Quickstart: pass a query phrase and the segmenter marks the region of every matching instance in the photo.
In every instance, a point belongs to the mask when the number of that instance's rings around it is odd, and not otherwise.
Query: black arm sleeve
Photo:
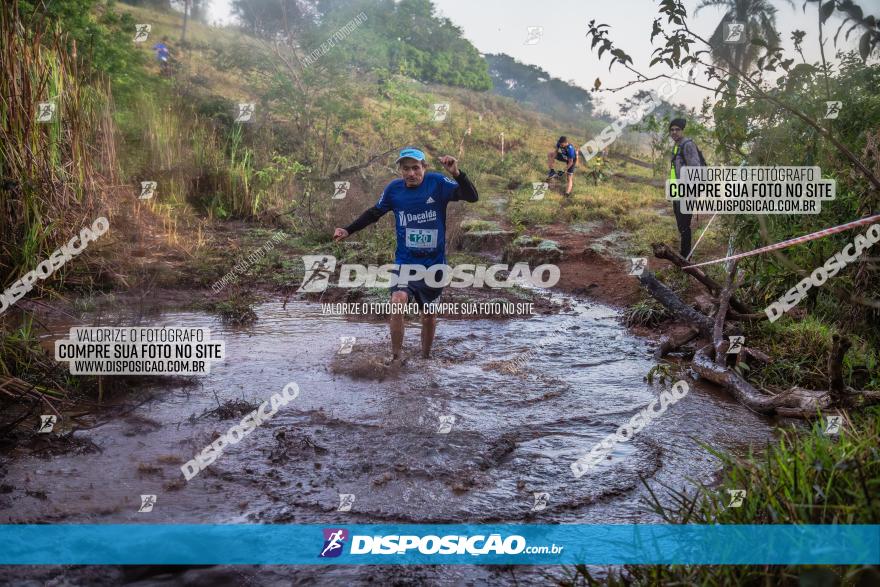
[[[454,178],[459,185],[459,186],[453,193],[451,200],[456,201],[463,200],[469,202],[478,202],[478,194],[475,187],[463,171],[459,171],[459,176]]]
[[[386,212],[375,207],[371,207],[365,211],[362,215],[344,229],[350,234],[352,234],[378,221]]]

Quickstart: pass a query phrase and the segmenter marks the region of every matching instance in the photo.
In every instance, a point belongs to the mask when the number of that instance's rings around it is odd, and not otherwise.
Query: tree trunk
[[[182,43],[186,41],[186,34],[187,30],[190,7],[191,0],[184,0],[184,17],[182,30],[181,41]]]
[[[726,351],[729,346],[728,341],[724,341],[724,329],[725,321],[730,305],[730,301],[734,292],[741,284],[742,275],[737,275],[736,269],[737,261],[730,262],[729,274],[725,284],[719,296],[719,307],[715,317],[713,329],[713,341],[716,352],[716,363],[722,365],[726,365]]]
[[[831,399],[828,391],[817,391],[794,387],[775,396],[766,394],[753,386],[735,371],[717,363],[711,356],[710,346],[706,346],[696,352],[691,366],[702,377],[725,388],[737,401],[756,412],[767,415],[781,414],[784,410],[786,416],[806,418],[813,417],[823,410],[831,406]]]
[[[726,315],[733,304],[733,294],[741,283],[741,276],[736,276],[736,265],[732,263],[723,288],[703,274],[702,279],[692,272],[688,272],[711,289],[719,288],[719,307],[714,320],[685,304],[674,292],[657,280],[652,272],[645,270],[638,279],[650,294],[673,313],[677,318],[694,326],[696,330],[713,343],[700,348],[694,355],[691,366],[699,376],[724,388],[738,401],[750,409],[761,414],[803,418],[809,418],[841,408],[853,408],[880,402],[880,392],[858,391],[846,387],[843,380],[842,362],[850,343],[846,338],[835,335],[831,352],[828,359],[829,390],[812,390],[794,387],[777,395],[772,395],[753,386],[736,370],[727,366],[725,361],[728,344],[723,338]],[[771,362],[769,356],[744,346],[737,362],[743,361],[745,356],[751,356],[765,363]],[[655,355],[659,358],[678,342],[668,338],[663,340]],[[667,258],[664,244],[654,244],[654,250],[658,257]]]

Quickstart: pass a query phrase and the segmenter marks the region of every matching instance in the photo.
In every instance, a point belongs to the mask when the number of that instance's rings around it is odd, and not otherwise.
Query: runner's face
[[[398,168],[399,172],[404,180],[407,187],[417,187],[422,183],[424,176],[425,168],[421,162],[417,160],[409,158],[405,158],[399,163]]]
[[[676,126],[673,126],[669,128],[670,136],[673,140],[673,141],[678,142],[682,138],[683,134],[682,129]]]

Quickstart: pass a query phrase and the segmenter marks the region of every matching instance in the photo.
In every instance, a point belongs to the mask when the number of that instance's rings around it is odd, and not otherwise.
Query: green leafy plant
[[[677,370],[676,366],[667,362],[661,362],[651,367],[644,379],[650,384],[654,384],[654,378],[657,377],[660,384],[663,385],[667,380],[671,381],[677,374]]]

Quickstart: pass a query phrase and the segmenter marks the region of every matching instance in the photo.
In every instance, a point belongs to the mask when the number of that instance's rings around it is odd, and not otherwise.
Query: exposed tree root
[[[806,418],[880,402],[880,392],[860,391],[844,386],[842,365],[844,357],[851,344],[845,337],[834,335],[831,351],[828,360],[828,390],[813,390],[795,387],[775,395],[752,385],[735,369],[727,364],[735,357],[727,355],[729,343],[725,338],[725,332],[737,332],[737,327],[725,323],[729,321],[758,318],[748,306],[736,300],[733,295],[742,282],[742,275],[737,275],[735,262],[728,267],[728,276],[723,287],[698,269],[689,267],[686,261],[664,244],[658,243],[652,246],[657,257],[669,260],[707,287],[712,294],[718,296],[717,311],[714,317],[709,317],[686,304],[669,288],[657,280],[653,273],[645,270],[639,278],[646,290],[678,318],[693,327],[679,338],[665,337],[654,355],[659,358],[700,335],[713,342],[697,350],[692,361],[692,367],[700,376],[724,388],[740,403],[761,414],[789,417]],[[737,365],[750,357],[768,364],[772,359],[760,351],[744,346],[734,360]]]

